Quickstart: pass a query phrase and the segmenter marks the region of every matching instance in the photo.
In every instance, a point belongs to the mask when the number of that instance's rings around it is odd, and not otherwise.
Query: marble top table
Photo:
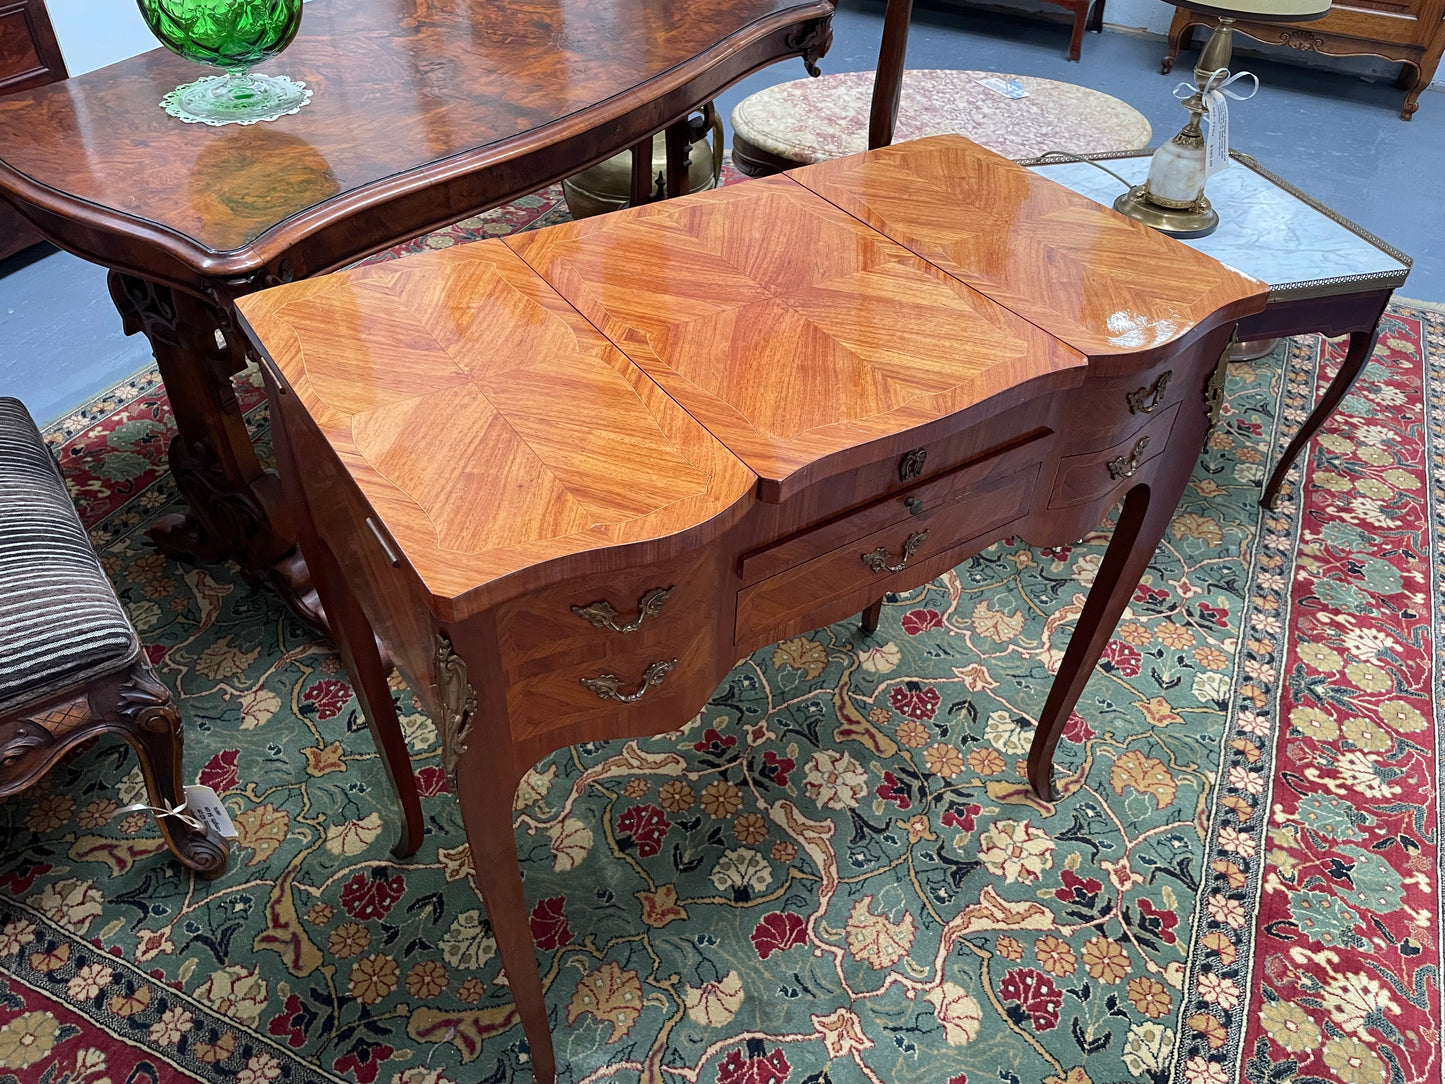
[[[972,70],[905,70],[891,142],[900,143],[933,135],[957,133],[1008,158],[1021,159],[1060,149],[1100,152],[1135,150],[1149,144],[1152,128],[1142,113],[1119,99],[1087,87],[1041,78]],[[859,153],[868,148],[875,72],[865,70],[786,82],[748,96],[734,110],[730,120],[734,130],[733,163],[742,172],[755,176]],[[1011,99],[986,85],[985,80],[1018,81],[1026,96]]]
[[[1206,193],[1222,218],[1218,229],[1209,236],[1185,240],[1188,245],[1270,285],[1270,302],[1263,312],[1240,322],[1237,337],[1245,342],[1313,331],[1327,336],[1350,334],[1348,352],[1332,382],[1281,458],[1263,492],[1261,504],[1271,507],[1295,458],[1343,398],[1373,350],[1380,319],[1394,289],[1405,283],[1412,259],[1262,167],[1250,157],[1234,151],[1232,165],[1209,179]],[[1108,167],[1131,185],[1143,182],[1149,169],[1148,154],[1089,154],[1086,161],[1034,160],[1031,169],[1109,207],[1124,185],[1093,162]]]

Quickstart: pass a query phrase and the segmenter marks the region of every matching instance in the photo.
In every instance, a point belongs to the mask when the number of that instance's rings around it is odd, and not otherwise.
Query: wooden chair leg
[[[688,118],[684,117],[667,128],[665,134],[666,158],[666,196],[670,199],[687,194],[688,190],[691,143],[690,138],[692,133]]]
[[[184,803],[182,719],[168,689],[157,678],[144,658],[138,659],[113,691],[108,690],[91,700],[92,712],[123,734],[137,755],[147,787],[149,804],[158,809],[173,809]],[[177,816],[158,815],[156,819],[166,845],[183,863],[204,878],[213,879],[226,869],[230,844],[211,829],[197,830]]]

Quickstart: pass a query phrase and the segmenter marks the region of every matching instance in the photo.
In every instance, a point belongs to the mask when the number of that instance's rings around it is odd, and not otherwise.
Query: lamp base
[[[1115,210],[1159,231],[1178,238],[1195,238],[1207,236],[1217,228],[1220,218],[1205,196],[1200,198],[1199,209],[1176,209],[1159,206],[1146,198],[1143,185],[1136,185],[1116,199],[1113,205]]]

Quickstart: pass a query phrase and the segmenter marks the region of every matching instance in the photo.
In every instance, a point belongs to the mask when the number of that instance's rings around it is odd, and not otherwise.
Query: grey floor
[[[1248,57],[1234,66],[1255,71],[1263,85],[1258,97],[1231,110],[1233,147],[1253,154],[1264,164],[1414,257],[1415,265],[1402,295],[1445,301],[1445,94],[1427,91],[1415,120],[1403,123],[1397,115],[1403,95],[1387,79],[1373,84],[1353,76]],[[43,424],[147,364],[150,355],[143,338],[125,339],[106,290],[104,270],[62,253],[41,249],[0,263],[0,395],[18,396]],[[1158,62],[1164,47],[1159,40],[1115,32],[1086,36],[1081,63],[1065,61],[1068,31],[1064,23],[920,0],[911,25],[909,67],[983,69],[1047,77],[1086,85],[1129,101],[1148,116],[1158,141],[1175,132],[1186,116],[1169,91],[1193,63],[1187,56],[1172,77],[1160,76]],[[866,70],[875,67],[883,0],[842,0],[835,22],[834,46],[822,65],[825,71]],[[724,117],[748,93],[804,74],[798,61],[768,67],[735,86],[718,101]]]

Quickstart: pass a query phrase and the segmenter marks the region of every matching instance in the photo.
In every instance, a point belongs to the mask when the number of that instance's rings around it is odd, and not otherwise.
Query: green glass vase
[[[249,124],[297,112],[312,96],[305,84],[282,76],[253,73],[249,69],[287,48],[299,29],[303,7],[302,0],[136,0],[148,28],[164,46],[184,58],[223,69],[224,75],[212,76],[179,87],[167,94],[161,103],[168,113],[184,121],[216,125],[234,123]]]

